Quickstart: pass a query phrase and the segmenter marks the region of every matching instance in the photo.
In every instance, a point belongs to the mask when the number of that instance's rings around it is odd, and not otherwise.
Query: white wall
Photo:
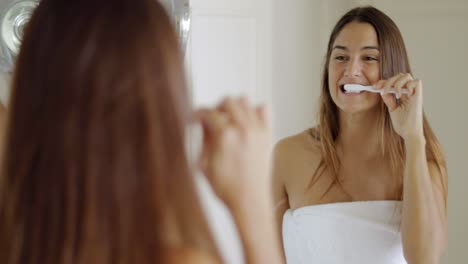
[[[468,251],[466,247],[468,240],[468,201],[466,164],[468,155],[468,105],[465,101],[468,97],[465,78],[467,69],[468,53],[468,2],[461,0],[438,1],[434,0],[378,0],[370,1],[322,0],[276,0],[274,6],[273,55],[273,97],[275,116],[275,131],[277,139],[296,133],[314,124],[320,85],[320,74],[327,41],[332,28],[342,14],[351,8],[359,5],[372,4],[386,13],[394,20],[401,30],[406,43],[415,77],[423,79],[424,89],[424,106],[430,122],[445,149],[449,172],[449,199],[448,254],[442,259],[442,264],[455,263],[468,263]]]

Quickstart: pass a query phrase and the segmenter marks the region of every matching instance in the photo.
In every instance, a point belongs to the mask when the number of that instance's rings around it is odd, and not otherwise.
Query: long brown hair
[[[191,112],[184,77],[181,52],[169,18],[159,3],[154,0],[83,0],[79,1],[41,0],[27,27],[15,70],[5,153],[0,180],[0,258],[2,263],[12,264],[23,263],[87,263],[159,263],[168,247],[194,247],[208,251],[219,257],[199,202],[185,152],[184,133]]]
[[[371,6],[355,8],[346,13],[337,23],[332,31],[329,39],[322,78],[319,117],[319,125],[317,129],[312,130],[312,135],[320,141],[322,153],[322,160],[310,184],[315,183],[320,175],[327,169],[334,177],[334,184],[340,184],[338,177],[340,163],[335,144],[340,130],[339,123],[339,111],[330,94],[328,80],[329,71],[328,66],[336,37],[346,25],[352,22],[368,23],[376,30],[380,52],[380,67],[381,79],[387,79],[399,73],[411,73],[408,56],[402,36],[397,26],[386,14]],[[380,143],[382,155],[386,155],[390,158],[392,173],[400,176],[396,180],[401,184],[405,163],[405,151],[403,139],[394,131],[389,113],[382,100],[380,106],[381,117],[379,122],[381,129]],[[439,169],[442,176],[440,180],[444,189],[445,202],[447,197],[446,162],[441,147],[424,114],[423,119],[423,128],[426,141],[426,152],[428,161],[435,163]]]

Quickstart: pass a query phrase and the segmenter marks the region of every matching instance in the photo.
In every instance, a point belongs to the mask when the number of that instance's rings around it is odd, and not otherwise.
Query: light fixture
[[[39,0],[14,0],[0,11],[0,71],[8,73],[12,72],[17,54],[21,45],[24,29],[30,18],[32,13],[37,5]],[[189,0],[159,0],[165,7],[172,21],[179,36],[182,51],[185,51],[189,36],[191,19],[190,18],[190,9]]]
[[[185,52],[189,36],[191,24],[190,5],[189,0],[159,0],[165,7],[172,20],[179,37],[181,45],[182,51]]]
[[[30,18],[33,11],[38,3],[36,0],[15,0],[8,5],[1,13],[0,20],[0,41],[1,51],[0,64],[0,70],[4,72],[11,72],[13,68],[16,55],[18,54],[21,43],[23,37],[24,29]]]

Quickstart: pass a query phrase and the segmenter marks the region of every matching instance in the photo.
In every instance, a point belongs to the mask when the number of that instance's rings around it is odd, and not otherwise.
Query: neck
[[[347,157],[358,157],[364,160],[370,160],[381,156],[380,140],[381,132],[379,128],[379,120],[380,114],[377,109],[373,109],[366,112],[351,114],[340,111],[339,116],[339,123],[340,131],[337,140],[337,145],[338,153]]]

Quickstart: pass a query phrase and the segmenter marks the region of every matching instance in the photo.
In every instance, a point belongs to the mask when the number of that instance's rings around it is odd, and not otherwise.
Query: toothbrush
[[[383,94],[383,90],[377,90],[372,86],[365,86],[357,84],[346,84],[345,83],[344,88],[347,92],[354,93],[358,93],[362,91],[366,91],[370,92]],[[409,93],[408,89],[402,89],[401,92],[401,94],[409,94]],[[397,94],[395,93],[397,93],[394,89],[390,89],[389,93]]]

